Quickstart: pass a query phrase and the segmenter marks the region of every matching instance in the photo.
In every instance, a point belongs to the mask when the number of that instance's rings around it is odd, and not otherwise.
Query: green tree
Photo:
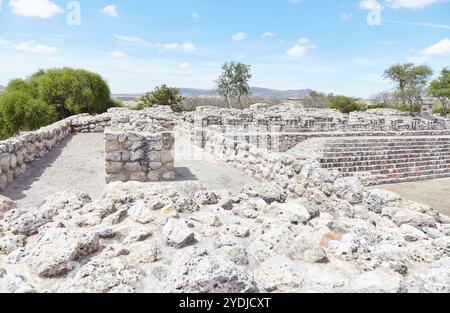
[[[334,98],[333,94],[326,94],[322,92],[319,92],[313,91],[301,101],[304,107],[307,108],[329,108]]]
[[[34,130],[57,121],[57,114],[55,108],[38,99],[34,99],[27,92],[16,90],[18,91],[8,91],[0,96],[0,135],[3,139],[14,135],[22,131],[29,131]]]
[[[349,113],[355,111],[364,111],[364,106],[354,99],[349,97],[343,96],[335,96],[330,106],[330,108],[338,110],[343,113]]]
[[[444,68],[441,73],[439,77],[433,81],[431,83],[429,90],[432,96],[438,98],[442,105],[441,115],[447,115],[449,111],[448,108],[448,104],[450,100],[450,68]]]
[[[169,105],[174,112],[178,112],[182,111],[181,103],[183,99],[178,88],[169,87],[164,84],[163,85],[156,87],[152,92],[144,94],[141,98],[138,105],[138,109],[142,109],[150,107],[157,105]]]
[[[110,90],[107,84],[100,75],[88,71],[68,68],[61,69],[52,69],[44,71],[40,71],[31,76],[28,81],[32,91],[36,93],[38,98],[51,105],[55,106],[59,114],[59,118],[62,119],[71,115],[83,113],[97,114],[105,112],[110,107],[115,106],[114,102],[111,98]]]
[[[415,105],[423,105],[423,98],[426,88],[425,88],[433,73],[432,69],[427,65],[415,66],[411,63],[404,64],[397,64],[392,66],[384,72],[384,79],[390,79],[398,84],[397,91],[397,95],[401,100],[403,105],[409,104],[411,113],[412,111],[413,113]]]
[[[233,61],[225,63],[222,67],[222,73],[216,81],[218,93],[224,98],[228,106],[231,108],[236,104],[242,109],[242,99],[248,97],[251,93],[249,83],[249,81],[252,77],[251,70],[251,66]]]

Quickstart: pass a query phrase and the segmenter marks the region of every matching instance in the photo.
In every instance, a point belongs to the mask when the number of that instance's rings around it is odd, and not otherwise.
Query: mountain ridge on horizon
[[[257,87],[251,87],[252,96],[260,97],[269,100],[301,99],[310,94],[314,90],[310,89],[286,90],[280,90],[267,88]],[[179,88],[181,94],[185,97],[219,96],[218,95],[217,91],[214,89],[190,88]],[[142,95],[142,93],[117,93],[113,96],[120,97],[126,96],[131,97],[138,97]]]

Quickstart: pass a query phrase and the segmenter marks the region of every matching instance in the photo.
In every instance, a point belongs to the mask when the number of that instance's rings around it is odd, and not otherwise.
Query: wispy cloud
[[[190,42],[178,43],[179,42],[167,43],[152,43],[138,37],[125,36],[117,34],[114,36],[119,44],[129,45],[136,46],[144,48],[156,48],[162,51],[168,50],[171,51],[192,52],[196,50],[195,45]]]
[[[341,16],[341,18],[343,21],[347,21],[351,19],[353,16],[353,14],[351,13],[343,13]]]
[[[28,42],[23,42],[18,44],[15,49],[22,51],[31,52],[44,55],[51,55],[55,53],[56,53],[57,49],[44,44],[39,44],[33,41],[26,41]]]
[[[418,22],[420,23],[414,22],[405,22],[394,20],[389,20],[383,19],[383,22],[391,23],[396,24],[406,25],[410,26],[427,27],[435,28],[444,29],[450,30],[450,25],[440,24],[431,23],[425,22]]]
[[[238,41],[236,42],[242,41],[246,38],[246,34],[244,32],[240,32],[235,34],[230,38],[234,41]]]
[[[4,39],[0,38],[0,46],[3,46],[1,45],[6,46],[10,45],[12,44],[8,41]]]
[[[404,8],[408,9],[419,10],[434,4],[446,2],[449,0],[386,0],[386,5],[394,9],[399,9]]]
[[[116,5],[109,5],[105,7],[100,11],[103,13],[112,17],[116,17],[116,19],[119,15],[118,10]]]
[[[32,17],[45,18],[49,18],[59,13],[63,13],[64,12],[61,7],[50,0],[10,0],[9,5],[13,13],[18,15]]]
[[[262,34],[261,37],[264,38],[268,38],[275,37],[276,35],[275,33],[271,32],[266,32]]]
[[[189,69],[191,66],[191,64],[187,62],[183,62],[178,64],[178,68],[183,69]]]
[[[115,51],[108,52],[110,53],[108,54],[114,58],[121,58],[126,56],[128,55],[124,52],[119,50],[115,50]]]
[[[191,16],[195,19],[199,19],[201,17],[199,13],[195,11],[194,10],[191,14]]]

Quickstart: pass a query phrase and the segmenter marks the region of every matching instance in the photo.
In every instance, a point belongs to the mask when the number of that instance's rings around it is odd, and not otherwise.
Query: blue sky
[[[232,59],[252,65],[253,77],[250,85],[278,89],[297,89],[306,88],[367,98],[374,93],[392,88],[391,84],[380,77],[389,65],[400,62],[427,63],[437,71],[450,64],[450,1],[446,0],[222,0],[166,0],[162,1],[118,0],[83,0],[74,2],[63,0],[0,0],[0,84],[5,85],[12,78],[25,77],[40,68],[69,66],[88,69],[102,74],[108,81],[114,93],[145,92],[162,83],[180,87],[213,88],[222,63]],[[79,26],[76,20],[81,15]]]

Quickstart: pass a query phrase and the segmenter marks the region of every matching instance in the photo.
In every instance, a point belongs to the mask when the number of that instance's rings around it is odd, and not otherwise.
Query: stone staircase
[[[373,185],[414,181],[450,177],[450,136],[424,136],[422,137],[375,137],[337,139],[329,140],[325,143],[320,161],[323,168],[332,169],[337,169],[342,172],[344,176],[360,176],[367,177],[370,182],[368,184]]]

